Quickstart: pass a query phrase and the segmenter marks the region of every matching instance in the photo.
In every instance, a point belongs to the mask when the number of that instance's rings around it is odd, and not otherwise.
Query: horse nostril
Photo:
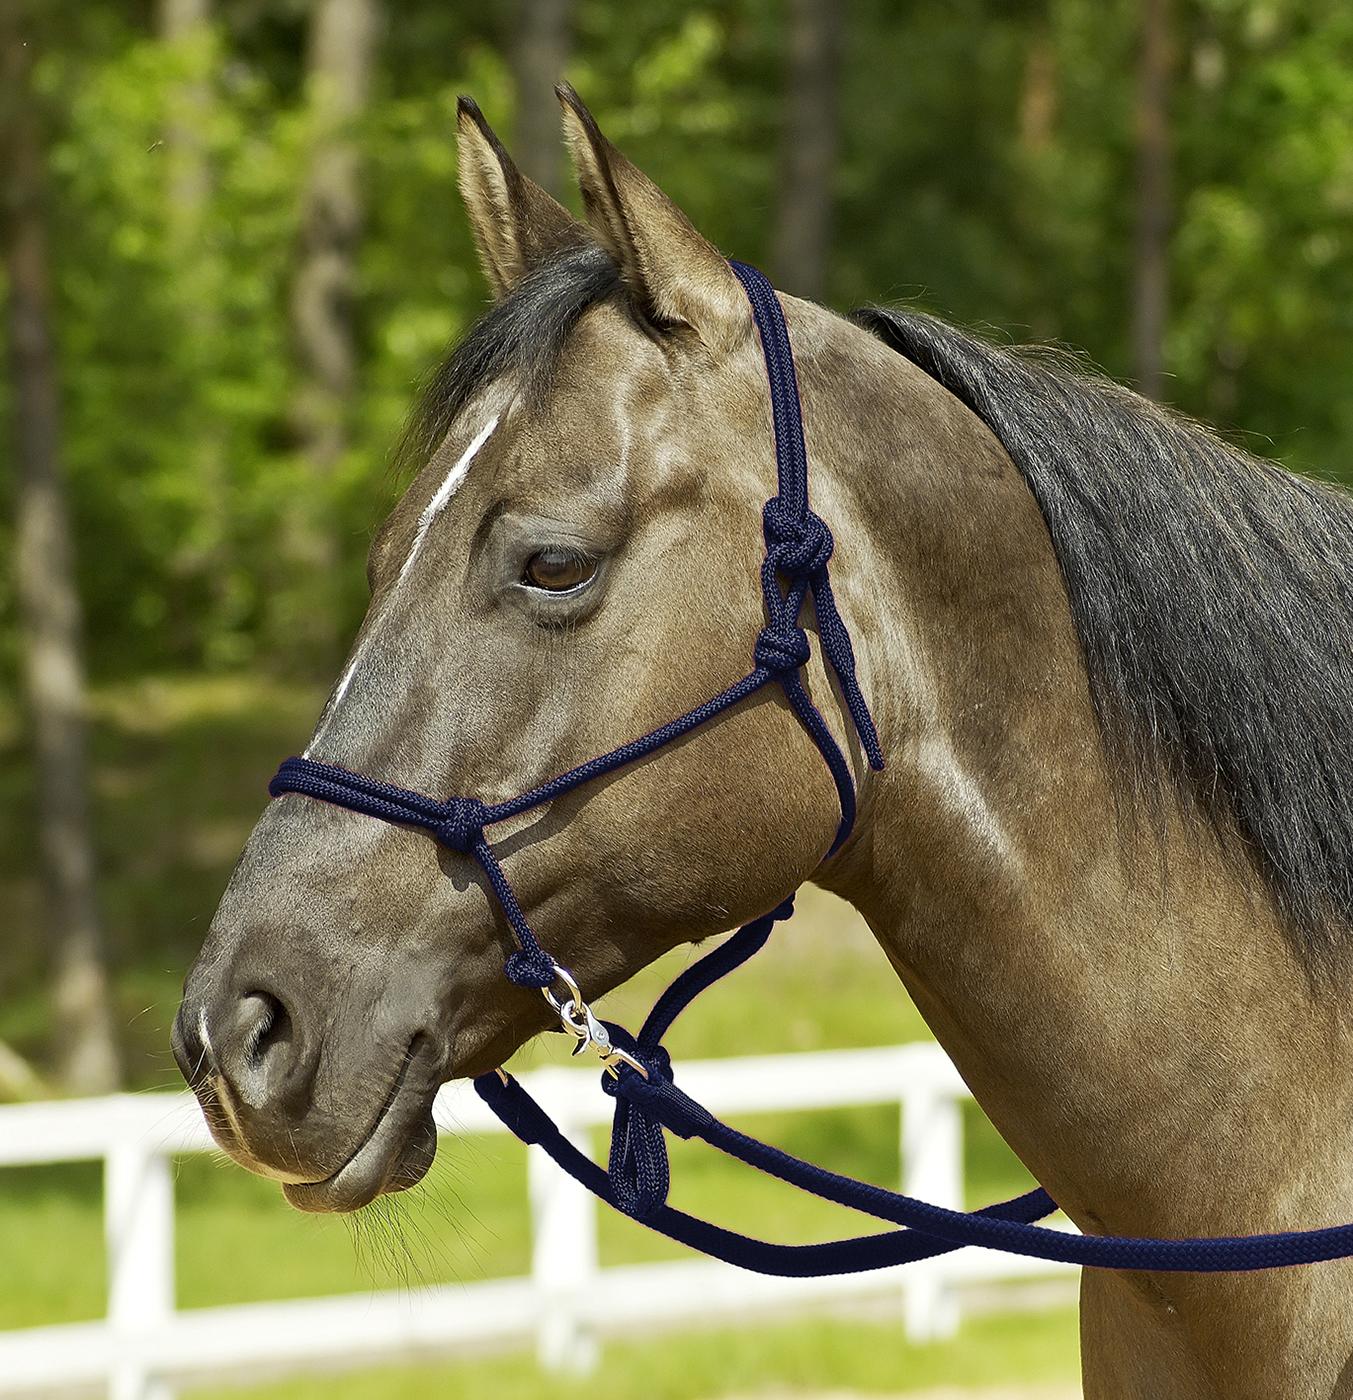
[[[285,1004],[273,994],[258,989],[245,994],[242,999],[244,1035],[243,1053],[245,1061],[254,1069],[260,1069],[269,1058],[275,1058],[274,1053],[291,1044],[293,1037],[292,1019]]]

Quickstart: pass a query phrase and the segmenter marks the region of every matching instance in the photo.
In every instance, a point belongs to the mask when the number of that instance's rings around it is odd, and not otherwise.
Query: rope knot
[[[834,549],[834,539],[827,524],[810,509],[805,509],[801,515],[788,508],[779,495],[768,500],[763,508],[763,531],[769,553],[777,570],[791,580],[810,578],[826,568]]]
[[[798,669],[808,662],[811,656],[811,646],[806,632],[798,626],[778,628],[768,625],[758,633],[754,649],[754,658],[757,665],[774,674],[784,674]]]
[[[430,831],[441,844],[462,853],[470,853],[483,838],[483,830],[488,810],[480,800],[472,798],[454,798],[441,805],[437,818],[429,825]]]
[[[506,960],[504,970],[509,980],[516,985],[529,989],[539,990],[550,987],[556,981],[557,971],[553,960],[537,945],[516,950]]]
[[[622,1064],[615,1076],[608,1072],[602,1075],[603,1090],[617,1100],[608,1168],[613,1198],[623,1212],[640,1221],[648,1220],[665,1204],[670,1182],[670,1171],[662,1124],[651,1108],[674,1080],[670,1057],[662,1045],[641,1045],[623,1029],[607,1024],[614,1040],[643,1067],[644,1073]]]
[[[642,1046],[631,1041],[623,1047],[643,1067],[647,1077],[621,1062],[616,1075],[607,1071],[602,1078],[603,1091],[609,1095],[639,1106],[646,1106],[662,1093],[662,1085],[674,1083],[674,1073],[668,1051],[662,1045]]]

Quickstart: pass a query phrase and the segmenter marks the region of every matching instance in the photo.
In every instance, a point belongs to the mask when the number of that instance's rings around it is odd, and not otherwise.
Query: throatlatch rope
[[[859,1272],[921,1259],[969,1245],[1094,1267],[1164,1271],[1247,1271],[1353,1256],[1353,1225],[1259,1236],[1172,1240],[1077,1236],[1032,1224],[1057,1207],[1042,1188],[971,1214],[938,1207],[816,1167],[727,1126],[676,1087],[670,1058],[660,1041],[688,1002],[763,947],[775,923],[792,913],[792,897],[688,968],[659,999],[637,1036],[595,1019],[580,998],[554,1004],[569,1030],[609,1052],[602,1087],[617,1100],[609,1162],[605,1170],[569,1142],[517,1080],[499,1071],[476,1079],[476,1090],[514,1135],[541,1146],[562,1168],[601,1199],[651,1228],[699,1251],[754,1271],[789,1277]],[[504,970],[515,984],[545,990],[571,979],[540,946],[484,831],[662,748],[775,682],[822,754],[836,786],[842,816],[828,855],[839,849],[855,824],[856,794],[850,765],[804,685],[800,671],[812,653],[799,616],[811,596],[823,657],[835,676],[869,767],[881,770],[885,761],[870,711],[857,681],[854,649],[833,597],[828,570],[835,545],[830,529],[810,508],[802,410],[787,327],[774,289],[756,269],[735,261],[731,266],[749,298],[766,365],[778,479],[777,493],[764,506],[761,581],[767,621],[754,641],[754,670],[702,705],[607,754],[595,757],[512,799],[494,805],[464,796],[440,800],[307,758],[287,758],[269,785],[271,795],[301,794],[400,825],[418,828],[480,864],[518,944]],[[668,1207],[670,1176],[666,1132],[704,1142],[799,1189],[904,1228],[821,1244],[785,1247],[745,1236]]]

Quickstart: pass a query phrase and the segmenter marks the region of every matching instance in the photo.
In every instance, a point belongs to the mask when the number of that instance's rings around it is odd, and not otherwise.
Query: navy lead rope
[[[561,1018],[585,1016],[572,1032],[607,1052],[603,1088],[617,1099],[609,1167],[604,1170],[571,1144],[516,1080],[499,1071],[476,1079],[474,1087],[509,1129],[525,1142],[540,1145],[562,1168],[603,1200],[668,1237],[732,1264],[771,1275],[812,1276],[858,1272],[937,1255],[969,1244],[1089,1266],[1167,1271],[1242,1271],[1319,1261],[1353,1255],[1353,1226],[1251,1237],[1164,1240],[1076,1236],[1031,1224],[1056,1208],[1042,1188],[972,1214],[948,1210],[823,1170],[722,1124],[677,1087],[662,1036],[689,1001],[764,946],[775,923],[792,913],[792,897],[687,969],[661,997],[636,1037],[615,1025],[597,1023],[582,1003],[562,1003]],[[450,849],[473,856],[482,868],[518,944],[504,968],[514,984],[546,990],[568,978],[538,941],[485,834],[486,830],[664,747],[775,682],[820,750],[836,786],[842,816],[828,854],[838,851],[855,823],[856,795],[850,765],[803,684],[801,669],[812,653],[800,618],[811,597],[820,643],[870,767],[883,768],[883,755],[869,709],[858,684],[852,643],[835,603],[827,570],[835,544],[826,523],[810,508],[802,411],[787,328],[774,290],[758,270],[734,261],[732,268],[748,297],[765,356],[779,487],[762,511],[766,552],[760,573],[767,621],[755,640],[753,671],[703,704],[641,737],[500,804],[462,797],[440,800],[309,758],[287,758],[269,785],[271,795],[301,794],[390,822],[423,830]],[[665,1132],[704,1142],[803,1190],[903,1228],[818,1245],[782,1246],[743,1236],[667,1206],[670,1178]]]

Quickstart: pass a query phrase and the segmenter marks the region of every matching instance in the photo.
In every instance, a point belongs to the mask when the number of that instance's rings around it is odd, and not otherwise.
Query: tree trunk
[[[9,329],[16,467],[16,584],[27,696],[32,714],[38,794],[37,824],[54,971],[54,1023],[61,1080],[77,1092],[103,1092],[116,1086],[118,1066],[95,884],[95,868],[87,788],[85,705],[80,606],[74,577],[73,548],[61,462],[57,369],[51,331],[52,305],[43,199],[44,157],[37,101],[30,84],[30,48],[16,0],[0,5],[0,61],[3,65],[7,185],[3,224],[4,257],[9,285]]]
[[[1163,391],[1163,347],[1168,311],[1168,249],[1171,220],[1169,99],[1170,75],[1169,0],[1142,0],[1142,22],[1137,88],[1137,201],[1132,342],[1135,378],[1141,393],[1159,400]]]
[[[211,245],[209,222],[213,182],[208,152],[202,134],[209,120],[212,97],[201,49],[209,40],[213,0],[160,0],[159,29],[162,41],[187,61],[188,73],[169,95],[165,129],[167,228],[171,274],[181,316],[181,364],[192,385],[191,438],[185,449],[192,454],[191,473],[199,488],[198,516],[190,536],[183,542],[175,563],[184,574],[204,581],[211,614],[202,630],[209,651],[223,642],[238,625],[230,576],[230,518],[226,447],[223,427],[203,391],[217,375],[221,293],[219,261]]]
[[[781,163],[780,199],[772,264],[778,282],[788,290],[804,297],[819,298],[824,294],[831,232],[833,180],[838,141],[840,66],[845,0],[789,0],[789,56],[787,74],[787,110]]]
[[[295,409],[301,448],[317,482],[317,491],[292,515],[289,534],[293,560],[323,586],[308,590],[304,616],[283,620],[292,637],[305,636],[328,663],[338,652],[337,618],[331,602],[333,573],[340,562],[334,518],[334,475],[349,446],[351,401],[356,381],[356,348],[353,304],[356,254],[364,214],[358,153],[351,129],[367,103],[377,38],[378,0],[315,0],[308,42],[307,84],[315,125],[314,147],[302,206],[300,255],[290,306],[302,381]]]
[[[571,17],[573,0],[518,0],[515,31],[509,44],[510,63],[515,90],[517,115],[513,155],[521,169],[550,193],[560,195],[563,160],[559,106],[554,94],[554,86],[563,79],[571,48]]]
[[[1040,15],[1030,25],[1017,109],[1019,177],[1015,206],[1016,245],[1011,252],[1026,259],[1031,280],[1042,289],[1032,300],[1028,313],[1029,328],[1036,341],[1055,339],[1063,329],[1058,322],[1057,299],[1046,279],[1056,277],[1056,231],[1064,221],[1048,219],[1050,204],[1055,206],[1061,195],[1060,177],[1051,158],[1055,154],[1059,109],[1059,78],[1056,43],[1047,18]]]
[[[0,1040],[0,1102],[34,1100],[50,1096],[50,1092],[35,1069],[6,1043]]]
[[[211,194],[210,177],[201,131],[209,101],[208,87],[197,73],[174,92],[165,141],[169,159],[168,197],[173,236],[180,247],[191,247],[202,235],[205,208]],[[201,39],[211,20],[211,0],[160,0],[160,34],[166,45],[179,46]]]
[[[1028,154],[1038,156],[1046,152],[1052,144],[1056,123],[1058,96],[1056,55],[1052,38],[1045,25],[1040,25],[1032,35],[1027,52],[1019,102],[1018,123],[1021,145]]]

